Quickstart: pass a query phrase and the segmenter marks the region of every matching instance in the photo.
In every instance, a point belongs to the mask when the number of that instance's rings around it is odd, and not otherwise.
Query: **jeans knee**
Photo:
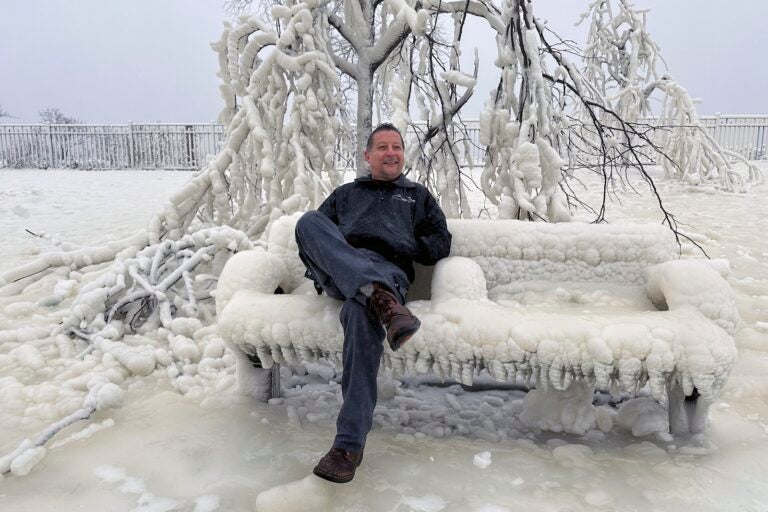
[[[299,219],[296,224],[295,232],[298,234],[310,228],[310,230],[320,222],[322,222],[325,215],[318,211],[312,210],[304,213]]]
[[[365,319],[368,319],[368,309],[358,299],[354,297],[352,298],[346,299],[341,309],[339,314],[342,325],[347,325],[355,322],[359,322]]]
[[[376,338],[380,331],[384,332],[379,322],[372,314],[367,306],[357,297],[353,297],[345,300],[339,315],[340,321],[344,329],[354,329],[357,334],[362,335],[372,335]]]

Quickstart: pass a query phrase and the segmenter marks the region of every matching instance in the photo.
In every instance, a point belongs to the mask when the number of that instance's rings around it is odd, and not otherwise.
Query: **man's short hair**
[[[404,140],[402,135],[399,129],[395,127],[392,123],[386,122],[380,124],[374,129],[372,131],[367,140],[366,150],[371,152],[373,145],[374,135],[379,132],[386,131],[392,131],[396,132],[400,136],[401,144],[404,149]]]

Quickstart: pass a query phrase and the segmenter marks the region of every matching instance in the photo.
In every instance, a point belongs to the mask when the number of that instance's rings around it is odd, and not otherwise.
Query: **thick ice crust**
[[[578,223],[547,224],[507,220],[484,221],[480,220],[455,220],[449,220],[449,229],[453,235],[451,255],[473,258],[484,271],[488,288],[521,280],[574,281],[606,281],[637,284],[643,282],[643,268],[675,258],[677,249],[670,231],[658,225],[597,225]]]
[[[485,300],[457,299],[444,302],[416,301],[408,305],[422,321],[422,328],[398,353],[385,350],[384,364],[396,373],[433,373],[469,384],[482,368],[499,381],[518,381],[565,390],[573,380],[586,379],[602,389],[612,388],[634,393],[647,382],[654,397],[664,399],[668,381],[679,381],[688,396],[696,387],[703,397],[713,400],[718,396],[735,361],[736,352],[733,340],[726,332],[693,308],[630,314],[588,315],[512,310]],[[340,303],[330,298],[307,295],[270,295],[244,290],[237,293],[219,319],[219,332],[225,338],[236,344],[246,353],[257,354],[267,367],[274,361],[283,364],[326,357],[339,362],[343,339],[338,317]]]
[[[670,231],[662,226],[649,224],[594,225],[574,222],[557,224],[535,223],[512,220],[469,220],[448,219],[448,226],[453,236],[450,256],[461,256],[473,259],[482,268],[488,289],[518,281],[546,280],[552,282],[570,281],[611,282],[626,284],[643,284],[645,268],[677,257],[677,247]],[[269,253],[278,258],[285,266],[285,274],[280,276],[281,286],[287,292],[303,284],[305,267],[299,258],[294,235],[295,224],[302,212],[279,218],[271,225],[268,239]]]
[[[694,394],[694,387],[701,396],[702,414],[720,393],[735,361],[736,351],[732,334],[740,322],[731,290],[718,272],[696,260],[675,260],[675,247],[668,233],[658,226],[614,226],[533,224],[514,221],[461,221],[450,222],[454,238],[451,256],[435,265],[429,301],[411,301],[408,305],[423,322],[420,331],[396,354],[386,348],[383,363],[397,373],[432,373],[469,384],[483,368],[500,381],[523,383],[543,389],[566,390],[576,379],[602,389],[635,393],[647,383],[653,398],[666,401],[672,389],[676,399]],[[338,318],[341,302],[315,294],[311,287],[300,285],[289,295],[272,295],[270,289],[278,283],[301,282],[289,250],[294,217],[274,225],[268,253],[243,254],[224,270],[217,300],[229,302],[219,313],[219,333],[247,353],[257,355],[267,367],[274,363],[289,364],[324,357],[340,363],[343,336]],[[584,303],[583,307],[547,307],[490,299],[507,297],[509,288],[528,281],[556,283],[558,287],[588,282],[635,289],[649,307],[616,306],[609,300]],[[701,425],[701,414],[682,416],[690,426]]]

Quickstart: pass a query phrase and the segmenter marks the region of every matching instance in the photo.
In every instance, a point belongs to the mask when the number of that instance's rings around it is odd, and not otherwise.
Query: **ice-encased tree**
[[[592,84],[613,108],[625,121],[636,122],[642,117],[650,114],[649,98],[654,89],[653,83],[661,77],[658,71],[660,56],[660,50],[647,31],[647,10],[636,10],[628,1],[620,0],[614,6],[611,0],[594,0],[576,24],[581,24],[588,19],[588,33],[584,50],[584,75],[587,81]]]
[[[92,341],[96,336],[117,338],[138,328],[169,327],[174,316],[194,316],[210,320],[213,312],[207,303],[217,275],[228,255],[258,241],[277,217],[316,207],[343,178],[334,165],[338,141],[354,137],[358,174],[366,172],[361,156],[376,112],[388,113],[400,128],[413,134],[408,143],[411,176],[434,190],[448,217],[471,216],[466,199],[467,179],[459,165],[462,150],[468,154],[467,132],[461,120],[461,111],[476,88],[477,56],[472,74],[461,70],[460,56],[466,19],[472,15],[483,23],[496,50],[497,85],[490,92],[481,116],[481,139],[485,155],[480,186],[488,199],[498,207],[500,217],[558,222],[570,219],[568,202],[579,201],[563,184],[566,150],[588,152],[607,182],[616,162],[644,164],[633,148],[635,137],[622,138],[629,130],[646,143],[649,139],[613,112],[603,93],[567,58],[568,45],[554,36],[534,17],[531,0],[410,1],[402,0],[292,0],[271,7],[271,22],[246,14],[225,29],[217,44],[225,105],[220,118],[228,126],[224,145],[189,183],[171,197],[144,232],[97,249],[52,254],[0,276],[5,283],[22,283],[64,265],[74,269],[114,260],[112,267],[82,289],[60,331]],[[573,104],[588,114],[582,119],[564,114]],[[598,142],[576,147],[571,140],[586,141],[585,132]],[[350,83],[353,87],[354,105],[348,105]],[[674,219],[664,211],[665,219],[674,227]]]
[[[412,134],[407,144],[412,175],[438,194],[447,216],[468,217],[472,215],[466,200],[467,177],[460,164],[470,153],[468,132],[462,122],[461,111],[475,91],[478,69],[477,56],[471,74],[460,69],[465,23],[469,16],[481,19],[496,50],[495,70],[499,78],[481,114],[481,143],[485,152],[481,186],[487,198],[499,207],[500,217],[555,221],[568,220],[568,191],[562,187],[566,142],[577,131],[603,132],[609,140],[627,128],[620,117],[607,125],[601,112],[610,108],[600,90],[589,85],[587,78],[567,58],[563,42],[548,43],[543,25],[533,16],[532,2],[523,0],[458,2],[387,0],[303,3],[290,2],[272,8],[275,27],[250,16],[242,16],[237,26],[228,28],[217,47],[220,52],[222,90],[228,103],[222,119],[231,122],[244,108],[260,118],[255,124],[276,123],[271,149],[250,154],[246,144],[239,162],[250,162],[255,184],[261,180],[261,165],[271,181],[276,155],[282,155],[280,170],[286,172],[286,162],[309,162],[315,176],[327,173],[333,186],[339,178],[326,160],[323,164],[316,157],[339,141],[353,137],[359,175],[367,172],[361,156],[375,113],[388,115],[400,129]],[[314,40],[312,52],[322,55],[323,66],[332,63],[339,78],[332,89],[318,88],[314,63],[291,69],[274,59],[296,58],[308,40]],[[309,206],[321,196],[322,181],[295,170],[282,178],[284,185],[281,189],[263,188],[265,199],[274,206],[287,199],[296,173],[304,175],[305,187],[313,182]],[[314,118],[323,120],[325,139],[319,139],[312,126],[299,143],[286,144],[281,126],[293,131],[292,124],[318,105]],[[268,75],[286,85],[285,101],[270,106],[263,98],[265,85],[258,82]],[[563,110],[574,103],[595,116],[581,120],[563,115]],[[349,81],[354,87],[355,106],[347,105],[337,85]],[[594,157],[613,151],[610,143],[588,148]],[[356,120],[354,132],[346,120]],[[302,41],[290,43],[299,32]]]
[[[693,100],[685,89],[667,73],[659,73],[659,66],[663,64],[659,48],[647,29],[647,10],[638,10],[627,0],[594,0],[580,18],[579,23],[588,22],[588,34],[584,52],[584,77],[604,98],[610,110],[603,113],[603,122],[610,124],[618,117],[625,123],[633,125],[636,131],[651,134],[654,144],[642,149],[653,160],[661,164],[667,177],[695,185],[706,184],[730,191],[746,191],[751,185],[764,182],[760,170],[736,153],[722,149],[701,123]],[[748,173],[745,178],[734,169],[733,161],[745,164]],[[643,145],[631,130],[624,133],[624,138],[634,138],[638,147]],[[654,110],[651,100],[661,106]],[[586,118],[591,114],[582,112],[580,118]]]

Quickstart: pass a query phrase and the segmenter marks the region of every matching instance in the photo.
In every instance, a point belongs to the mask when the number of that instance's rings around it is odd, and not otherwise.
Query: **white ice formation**
[[[723,190],[746,192],[754,185],[764,183],[764,177],[759,168],[736,153],[720,146],[700,120],[696,107],[697,101],[667,73],[660,73],[658,69],[662,61],[660,49],[649,32],[647,20],[648,10],[636,8],[631,2],[592,0],[578,23],[587,21],[588,35],[584,51],[584,65],[582,78],[586,86],[598,93],[608,107],[601,114],[608,125],[616,114],[629,123],[649,124],[663,128],[653,130],[652,138],[660,154],[657,160],[663,168],[667,178],[680,180],[692,186],[714,186]],[[747,169],[746,177],[735,170],[734,162],[743,163]],[[589,112],[582,108],[582,117],[591,116]],[[613,136],[610,145],[621,143]]]
[[[108,382],[106,378],[97,376],[89,379],[85,385],[89,391],[79,408],[64,418],[54,423],[31,439],[24,439],[16,449],[0,458],[0,475],[10,473],[20,476],[28,474],[36,464],[42,460],[47,453],[47,448],[43,445],[59,431],[77,421],[89,418],[94,412],[121,407],[123,402],[124,390],[113,382]],[[0,389],[4,389],[6,395],[9,386],[0,384]],[[47,391],[51,394],[56,392],[51,385]],[[5,379],[16,380],[10,377]]]
[[[695,260],[679,260],[671,233],[657,225],[624,225],[548,224],[513,221],[450,220],[449,227],[454,236],[451,256],[435,265],[430,298],[409,301],[409,307],[422,321],[422,328],[399,352],[384,351],[383,364],[397,373],[431,373],[467,384],[483,369],[499,381],[523,383],[536,389],[566,391],[574,381],[583,381],[596,388],[637,393],[646,386],[651,397],[664,403],[669,399],[670,423],[673,430],[703,430],[709,405],[719,396],[736,358],[733,334],[739,322],[732,292],[721,276],[707,265]],[[235,255],[225,267],[216,293],[220,335],[247,354],[257,355],[266,368],[275,363],[292,365],[322,357],[340,364],[343,332],[337,319],[341,303],[326,296],[317,296],[304,275],[292,238],[296,215],[277,220],[270,233],[269,250],[246,251]],[[698,397],[691,407],[683,404],[685,397]],[[418,293],[420,286],[418,276],[410,297]],[[286,294],[272,295],[278,285]],[[589,295],[588,307],[579,300]]]
[[[255,511],[260,512],[297,512],[311,510],[327,510],[336,490],[333,483],[320,479],[312,474],[300,480],[273,487],[260,493],[257,497],[255,503]]]
[[[492,462],[491,457],[492,459],[491,452],[486,451],[476,454],[473,458],[473,464],[480,469],[484,469],[489,466]]]

